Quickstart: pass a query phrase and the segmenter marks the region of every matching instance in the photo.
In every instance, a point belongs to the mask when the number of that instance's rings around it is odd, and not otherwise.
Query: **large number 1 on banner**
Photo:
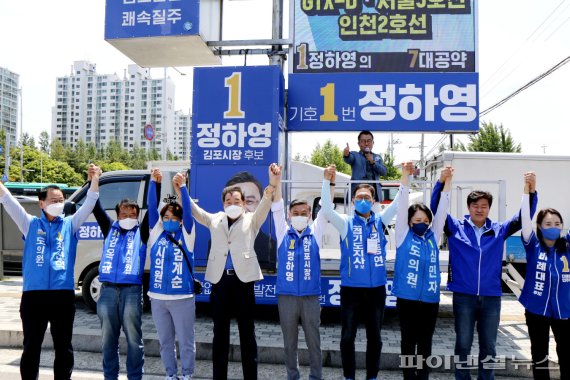
[[[569,272],[570,272],[569,264],[567,258],[564,256],[563,256],[560,258],[564,265],[563,264],[563,268],[562,272],[566,273]]]
[[[322,115],[320,115],[320,121],[338,121],[338,116],[334,113],[334,109],[335,101],[334,97],[335,83],[326,83],[328,84],[320,89],[320,94],[323,98],[324,107],[324,111]]]
[[[229,88],[228,97],[228,109],[224,113],[224,118],[245,118],[245,113],[241,109],[241,72],[235,72],[230,76],[225,78],[225,87]]]

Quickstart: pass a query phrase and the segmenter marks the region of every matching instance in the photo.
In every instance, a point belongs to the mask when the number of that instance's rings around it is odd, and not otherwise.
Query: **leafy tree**
[[[23,132],[25,133],[22,133],[19,139],[19,144],[22,145],[30,147],[35,149],[36,147],[35,143],[35,139],[32,135],[31,137],[27,132]]]
[[[295,161],[304,162],[309,162],[309,158],[306,156],[302,156],[300,155],[302,154],[298,153],[294,156],[293,160]]]
[[[48,155],[28,146],[24,146],[23,167],[24,181],[28,182],[63,183],[74,186],[81,185],[84,181],[82,175],[77,173],[65,161],[51,159]],[[11,181],[19,180],[20,174],[20,162],[19,158],[20,152],[20,148],[15,148],[13,152],[11,150],[12,162],[10,166],[9,177]]]
[[[114,162],[102,161],[104,162],[97,163],[103,171],[104,172],[113,171],[124,170],[128,170],[131,168],[129,167],[123,163],[119,162]]]
[[[387,169],[387,173],[385,176],[381,177],[386,180],[399,180],[401,177],[401,171],[397,169],[394,165],[394,157],[392,156],[387,152],[383,154],[383,162]]]
[[[66,150],[62,143],[60,139],[54,139],[51,144],[50,151],[50,158],[60,161],[65,161],[66,159]]]
[[[504,128],[502,124],[498,126],[492,123],[482,122],[482,124],[478,134],[468,136],[469,142],[466,147],[462,142],[457,143],[459,151],[484,152],[502,152],[519,153],[522,151],[521,144],[516,144],[508,128]]]
[[[332,139],[327,139],[322,146],[318,142],[312,153],[310,159],[310,163],[317,166],[324,167],[331,164],[335,164],[337,171],[347,174],[351,175],[351,166],[344,162],[343,158],[343,154],[342,150],[332,143]]]
[[[48,132],[44,130],[40,133],[39,140],[39,147],[41,152],[45,153],[49,153],[50,147],[50,138]]]
[[[134,146],[130,156],[129,162],[129,166],[134,169],[146,169],[147,154],[146,149],[138,146]]]

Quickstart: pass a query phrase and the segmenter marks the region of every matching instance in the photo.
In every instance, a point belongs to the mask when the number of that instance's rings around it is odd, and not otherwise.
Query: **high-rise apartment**
[[[172,153],[180,159],[186,160],[190,160],[190,150],[191,128],[191,117],[189,114],[185,114],[181,111],[175,111],[174,138],[174,149]]]
[[[176,119],[174,109],[174,85],[170,78],[152,79],[149,70],[130,64],[121,77],[116,74],[97,74],[95,64],[85,61],[75,61],[69,76],[57,78],[56,89],[56,101],[52,113],[52,138],[58,138],[65,144],[74,146],[80,139],[87,143],[94,142],[98,149],[114,140],[119,141],[124,148],[130,150],[136,146],[150,149],[156,147],[164,159],[168,150],[175,152],[175,129]],[[145,127],[148,123],[154,127],[154,137],[150,142],[145,136]]]
[[[4,130],[6,133],[6,141],[0,141],[0,145],[5,149],[5,145],[8,141],[11,147],[15,146],[17,142],[18,114],[19,110],[18,94],[19,88],[19,75],[7,69],[0,67],[0,130]]]

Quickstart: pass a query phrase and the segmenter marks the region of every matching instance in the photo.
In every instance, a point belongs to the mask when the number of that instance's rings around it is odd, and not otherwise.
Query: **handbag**
[[[202,294],[203,290],[203,283],[196,279],[196,278],[194,274],[193,268],[188,257],[184,248],[180,243],[169,234],[166,234],[167,238],[179,248],[182,252],[185,260],[189,268],[191,277],[192,277],[193,283],[194,294],[197,295]]]

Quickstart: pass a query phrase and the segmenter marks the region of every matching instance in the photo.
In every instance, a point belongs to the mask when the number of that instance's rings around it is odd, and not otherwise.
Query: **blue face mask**
[[[372,207],[372,203],[373,202],[362,199],[363,200],[355,200],[355,208],[358,213],[363,214],[369,213]]]
[[[542,234],[545,239],[553,241],[558,239],[559,238],[561,233],[561,229],[559,228],[551,227],[553,228],[541,228],[541,230]]]
[[[419,236],[423,236],[427,231],[429,229],[429,225],[425,223],[413,223],[412,226],[412,230],[415,234]]]
[[[170,233],[173,233],[178,231],[181,227],[180,222],[178,221],[172,220],[168,220],[170,221],[163,221],[163,226],[164,230]]]

